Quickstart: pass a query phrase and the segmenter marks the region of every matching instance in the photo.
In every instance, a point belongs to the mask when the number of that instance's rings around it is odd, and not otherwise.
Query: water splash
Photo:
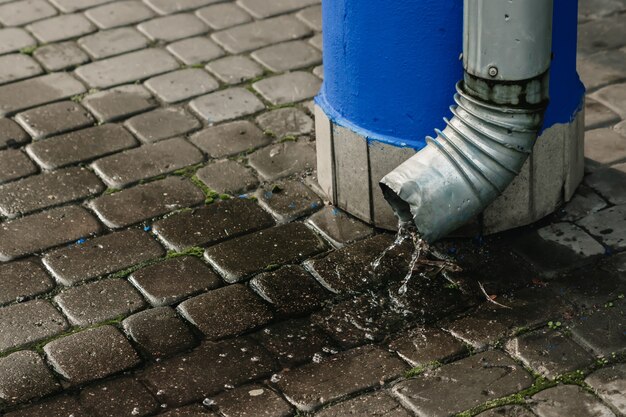
[[[413,273],[423,251],[427,248],[427,244],[420,238],[416,235],[414,238],[414,250],[412,254],[411,260],[409,263],[409,268],[407,273],[398,291],[398,294],[403,295],[407,292],[409,282],[413,276]]]
[[[383,250],[379,256],[373,261],[371,263],[372,270],[375,272],[378,267],[379,267],[382,260],[387,254],[390,251],[396,248],[402,244],[405,240],[411,236],[411,229],[414,228],[412,222],[404,222],[400,220],[398,223],[398,230],[395,238],[392,244]]]

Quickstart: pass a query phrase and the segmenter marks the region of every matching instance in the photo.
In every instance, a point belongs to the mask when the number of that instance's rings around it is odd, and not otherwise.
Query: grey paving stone
[[[234,3],[224,3],[202,8],[197,10],[195,14],[200,18],[213,30],[220,30],[248,22],[252,20],[251,16]]]
[[[0,224],[0,261],[6,261],[76,240],[99,232],[101,227],[96,218],[84,209],[76,206],[66,206],[34,214]],[[29,236],[29,239],[24,239],[24,236]]]
[[[94,173],[82,167],[75,167],[29,177],[24,179],[0,186],[0,213],[8,218],[12,218],[38,210],[84,199],[97,194],[104,190],[104,186]]]
[[[202,162],[203,156],[200,151],[181,138],[173,138],[152,144],[144,145],[138,148],[130,150],[103,158],[93,163],[94,170],[101,176],[107,185],[116,188],[122,188],[137,182],[175,171],[181,168]]]
[[[619,278],[619,274],[612,270],[610,262],[617,259],[615,256],[604,258],[599,265],[573,271],[550,283],[551,289],[573,305],[577,311],[586,312],[591,312],[603,306],[610,300],[617,300],[622,293],[626,294],[626,281]]]
[[[594,170],[599,169],[618,163],[626,161],[626,138],[621,135],[614,130],[609,128],[603,128],[587,131],[585,134],[585,150],[586,166],[592,166]]]
[[[626,45],[625,28],[624,30],[619,14],[609,17],[592,21],[579,25],[578,34],[577,50],[580,55],[588,55],[600,50],[613,49]]]
[[[208,27],[197,17],[192,14],[182,13],[169,16],[152,19],[137,26],[138,29],[152,40],[170,42],[202,34],[208,32]]]
[[[267,100],[275,105],[286,104],[312,98],[317,94],[321,85],[320,79],[307,72],[297,71],[264,79],[253,84],[253,88]]]
[[[534,413],[528,409],[522,406],[516,405],[511,406],[506,406],[494,408],[488,410],[482,413],[478,414],[479,417],[537,417]]]
[[[315,150],[311,144],[301,138],[298,142],[288,141],[269,146],[252,153],[249,157],[248,163],[257,170],[263,179],[270,181],[295,174],[311,171],[315,168],[316,160]]]
[[[233,282],[242,281],[252,274],[277,265],[298,262],[323,251],[327,249],[327,245],[307,227],[300,223],[290,223],[227,241],[211,247],[205,251],[205,257],[227,282]],[[247,259],[246,263],[241,263],[241,257],[244,253]]]
[[[167,103],[174,103],[211,92],[215,90],[219,87],[219,83],[212,77],[202,69],[188,68],[152,78],[145,82],[145,86],[155,94],[159,98]]]
[[[27,32],[20,28],[0,28],[0,54],[19,51],[20,49],[28,47],[35,46],[38,42]]]
[[[135,116],[125,122],[125,126],[138,138],[145,143],[152,143],[184,134],[201,127],[200,122],[181,107],[169,107],[167,108],[159,108],[150,112]]]
[[[195,99],[190,102],[190,108],[210,124],[226,121],[238,118],[258,112],[265,108],[264,104],[251,92],[243,88],[230,88],[205,95]]]
[[[122,324],[125,331],[143,351],[147,352],[151,357],[156,358],[171,355],[175,353],[189,349],[195,345],[195,338],[190,330],[184,322],[177,316],[175,311],[169,307],[158,307],[137,313],[125,319]]]
[[[177,307],[182,316],[194,325],[210,340],[215,340],[244,333],[257,327],[264,325],[272,319],[273,315],[267,306],[262,300],[243,284],[233,284],[222,288],[216,289],[184,301]]]
[[[156,102],[145,88],[139,85],[128,85],[115,88],[87,96],[82,102],[98,119],[101,122],[110,122],[152,109],[157,106]]]
[[[133,24],[149,19],[154,16],[152,10],[139,1],[130,0],[132,1],[118,1],[89,9],[85,12],[85,16],[98,26],[101,29],[106,29]]]
[[[260,131],[255,125],[248,121],[236,121],[207,128],[193,134],[190,138],[191,142],[202,150],[207,153],[210,158],[218,158],[230,156],[249,151],[266,145],[271,143],[271,138]]]
[[[79,400],[81,405],[95,417],[144,416],[150,415],[159,410],[159,405],[153,397],[142,384],[131,378],[127,377],[122,377],[87,387],[80,392]]]
[[[12,148],[20,145],[29,141],[30,137],[23,131],[19,125],[12,120],[7,118],[0,118],[0,149],[4,149],[8,147]]]
[[[56,43],[39,47],[33,52],[33,56],[38,60],[45,69],[51,72],[64,70],[73,68],[89,61],[88,56],[73,42],[64,42],[62,43]]]
[[[230,56],[211,62],[205,68],[212,73],[223,82],[230,84],[238,84],[255,78],[262,75],[264,72],[263,68],[258,64],[248,58],[241,56]]]
[[[617,12],[623,11],[626,7],[621,1],[605,0],[592,0],[580,5],[579,12],[579,22],[609,16]]]
[[[286,42],[260,49],[252,53],[251,56],[270,70],[274,72],[283,72],[307,67],[321,63],[321,53],[315,48],[303,41],[298,40],[296,41]]]
[[[159,415],[162,417],[200,417],[204,416],[213,417],[218,417],[218,415],[210,411],[202,405],[198,404],[195,404],[174,409]]]
[[[149,42],[143,35],[133,28],[127,27],[112,29],[95,33],[78,39],[78,43],[93,59],[101,59],[140,49],[148,46]]]
[[[131,266],[163,256],[166,252],[149,234],[139,230],[132,229],[106,235],[92,239],[82,243],[63,248],[47,253],[43,259],[44,264],[57,280],[63,285],[70,286],[80,282],[122,270]]]
[[[619,122],[620,118],[617,114],[605,106],[589,98],[586,98],[585,103],[585,130],[594,129],[611,125]]]
[[[255,188],[259,185],[259,181],[250,169],[235,161],[231,160],[225,160],[212,163],[198,170],[196,174],[198,178],[212,190],[220,193],[224,193],[232,195],[236,195],[244,193]]]
[[[315,35],[309,39],[309,43],[321,51],[323,48],[323,40],[321,34],[316,34],[318,35]]]
[[[297,17],[308,25],[314,30],[318,32],[322,32],[322,24],[321,5],[309,7],[297,13],[296,16]]]
[[[314,4],[320,3],[320,0],[281,0],[272,2],[268,2],[261,0],[239,0],[238,3],[255,17],[262,19],[275,15],[286,13]]]
[[[447,359],[456,357],[466,353],[467,350],[464,344],[447,333],[439,329],[431,327],[419,327],[403,333],[403,334],[395,338],[389,345],[389,348],[394,351],[403,359],[409,363],[412,367],[425,366],[434,361],[442,362]]]
[[[402,374],[406,367],[401,361],[388,352],[374,346],[367,346],[335,355],[320,363],[309,364],[293,370],[288,370],[281,373],[277,385],[289,401],[302,411],[311,411],[323,405],[363,390],[381,385],[386,381],[393,379]]]
[[[264,349],[244,337],[215,343],[206,341],[190,353],[165,360],[150,366],[146,370],[140,377],[161,403],[167,403],[169,407],[203,400],[209,396],[223,391],[226,385],[236,386],[254,380],[269,376],[277,368],[274,360],[268,355]]]
[[[251,281],[251,287],[264,299],[271,304],[278,314],[286,316],[294,316],[306,314],[321,307],[323,303],[330,295],[316,282],[314,278],[301,267],[296,265],[287,265],[275,271],[260,274],[254,277]]]
[[[123,371],[134,366],[139,363],[139,357],[126,338],[114,326],[107,325],[85,330],[53,341],[44,346],[44,350],[50,363],[56,372],[64,378],[71,384],[78,384],[102,378],[115,373]]]
[[[204,37],[192,37],[194,38],[185,39],[169,44],[166,49],[186,65],[195,65],[221,57],[225,54],[223,50],[208,38]]]
[[[285,41],[298,39],[311,34],[311,30],[302,22],[292,16],[281,16],[268,19],[245,24],[237,26],[217,32],[211,35],[212,39],[231,53],[236,54],[253,50],[266,46]]]
[[[9,150],[0,151],[0,165],[3,169],[0,173],[0,184],[18,179],[36,173],[37,169],[33,163],[21,150],[13,149],[7,149]]]
[[[11,412],[5,415],[8,417],[47,417],[51,415],[56,415],[63,416],[72,414],[76,417],[90,417],[90,414],[79,405],[77,400],[74,397],[66,395],[61,395],[49,400],[44,401],[32,406]]]
[[[27,260],[8,263],[0,265],[0,305],[15,301],[19,301],[48,291],[54,288],[54,283],[46,273],[39,263],[33,258]]]
[[[15,116],[15,120],[35,139],[40,139],[93,125],[95,121],[88,111],[84,109],[81,105],[71,101],[62,101],[64,102],[54,103],[19,113]]]
[[[576,193],[570,201],[563,207],[564,215],[563,219],[569,221],[575,221],[587,215],[598,211],[606,207],[607,203],[596,193],[591,188],[581,185],[578,188]]]
[[[6,85],[0,87],[0,116],[4,116],[18,112],[30,108],[65,99],[85,92],[85,87],[78,81],[66,73],[54,73]]]
[[[2,5],[0,5],[0,24],[8,27],[11,26],[21,26],[31,22],[58,14],[57,10],[44,0],[22,0]]]
[[[172,211],[183,208],[195,206],[202,203],[205,197],[201,190],[197,188],[186,179],[179,177],[169,177],[164,179],[141,185],[112,194],[103,196],[91,201],[89,205],[106,225],[112,228],[120,228],[163,215]]]
[[[560,417],[565,415],[573,417],[585,417],[589,416],[608,417],[615,417],[615,415],[611,410],[592,395],[585,391],[580,387],[573,385],[560,385],[555,387],[542,391],[535,395],[531,398],[533,411],[540,417]]]
[[[167,247],[180,251],[190,247],[210,245],[245,234],[257,231],[274,225],[273,218],[252,200],[236,198],[214,203],[208,206],[190,211],[185,211],[160,220],[153,224],[153,229],[161,241],[165,243]]]
[[[59,334],[67,329],[68,325],[65,319],[48,301],[40,300],[33,300],[27,302],[0,308],[0,353],[5,351],[41,341]]]
[[[301,182],[296,180],[283,180],[268,184],[257,192],[259,203],[275,217],[279,223],[285,223],[307,215],[319,209],[323,204],[320,198],[314,192]]]
[[[194,9],[213,3],[220,1],[218,0],[144,0],[147,4],[160,14],[169,14],[187,10]]]
[[[596,89],[615,82],[621,81],[625,78],[623,74],[625,69],[626,51],[620,50],[608,50],[598,52],[588,56],[581,56],[577,61],[577,69],[584,84],[588,91]]]
[[[309,217],[306,222],[325,238],[331,242],[335,247],[342,247],[346,244],[371,236],[373,232],[372,228],[364,223],[336,208],[331,206],[326,206]]]
[[[105,3],[111,2],[113,0],[50,0],[51,3],[62,11],[62,12],[69,13],[82,10],[93,7],[98,6]]]
[[[587,230],[604,244],[618,250],[626,249],[626,228],[623,226],[626,219],[626,205],[612,207],[589,215],[578,221],[578,224]]]
[[[287,417],[292,416],[292,407],[279,395],[266,386],[257,384],[252,384],[239,387],[221,394],[213,398],[221,414],[227,417],[245,417],[249,416],[280,417]]]
[[[604,401],[622,414],[626,413],[626,364],[616,364],[596,371],[589,375],[585,380]]]
[[[626,83],[619,84],[615,84],[605,87],[591,95],[593,99],[603,104],[622,117],[622,119],[626,118]]]
[[[591,187],[607,199],[610,203],[618,205],[622,204],[626,204],[626,187],[624,187],[626,179],[626,163],[621,163],[608,168],[602,169],[594,172],[585,178],[585,183]],[[622,140],[626,143],[626,137]]]
[[[60,389],[60,386],[40,356],[34,352],[30,351],[19,351],[0,359],[0,399],[10,404],[22,403],[32,399],[48,395]]]
[[[178,69],[179,65],[173,57],[166,52],[160,49],[151,48],[122,55],[91,63],[80,67],[76,70],[76,74],[86,83],[93,88],[106,88],[149,78],[162,73]]]
[[[190,296],[216,288],[221,285],[221,280],[209,267],[196,257],[190,256],[183,256],[161,262],[157,264],[140,269],[132,274],[129,279],[153,306],[162,306],[174,304]]]
[[[487,401],[515,393],[532,385],[533,379],[531,375],[504,354],[496,351],[487,351],[422,374],[416,378],[401,382],[393,387],[394,394],[399,398],[401,402],[419,416],[434,415],[451,415],[474,407]]]
[[[45,169],[55,169],[81,162],[85,162],[136,146],[138,143],[131,134],[121,126],[113,124],[106,124],[61,135],[27,145],[26,150],[30,157]]]
[[[319,417],[338,417],[359,416],[366,415],[374,417],[408,417],[411,415],[401,405],[386,392],[379,391],[374,393],[364,395],[341,403],[324,409],[315,415]]]
[[[79,37],[98,30],[92,23],[81,14],[66,14],[39,21],[28,25],[27,28],[41,43],[51,43]]]
[[[22,79],[27,78],[41,74],[42,70],[38,63],[29,56],[22,54],[12,54],[10,55],[0,56],[0,84],[17,81]]]
[[[626,335],[623,330],[626,319],[626,309],[623,303],[615,303],[614,307],[607,307],[593,313],[583,315],[570,326],[573,339],[596,355],[605,357],[609,357],[613,353],[619,354],[626,351]]]
[[[288,136],[298,136],[308,134],[312,132],[314,127],[313,120],[303,112],[297,108],[289,107],[275,110],[265,113],[257,117],[256,121],[263,131],[268,133],[279,139]]]

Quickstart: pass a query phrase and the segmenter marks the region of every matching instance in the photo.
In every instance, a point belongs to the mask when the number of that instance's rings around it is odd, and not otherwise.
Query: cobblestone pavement
[[[45,416],[225,416],[451,416],[613,416],[626,414],[626,329],[625,325],[626,245],[626,2],[622,0],[581,0],[579,68],[586,85],[587,175],[575,198],[558,213],[532,227],[488,238],[448,239],[435,246],[463,269],[462,273],[433,258],[421,263],[404,296],[399,291],[412,249],[407,241],[387,252],[375,270],[371,263],[394,239],[326,205],[315,187],[312,101],[322,79],[319,0],[129,0],[0,0],[0,413],[8,417]]]

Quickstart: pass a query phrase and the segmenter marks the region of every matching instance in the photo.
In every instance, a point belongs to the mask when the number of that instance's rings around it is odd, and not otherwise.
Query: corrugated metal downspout
[[[436,138],[427,137],[427,146],[383,178],[380,183],[385,197],[401,220],[414,222],[423,239],[434,241],[457,229],[481,212],[503,192],[516,176],[531,152],[541,126],[544,112],[548,101],[548,78],[551,54],[553,0],[464,0],[464,42],[463,47],[464,79],[457,84],[451,120],[444,118],[447,127],[442,131],[436,130]]]

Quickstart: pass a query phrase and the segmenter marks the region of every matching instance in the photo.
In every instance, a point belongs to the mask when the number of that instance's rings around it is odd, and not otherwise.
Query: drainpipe
[[[463,56],[464,78],[457,83],[451,119],[444,118],[446,126],[443,131],[435,130],[436,136],[426,138],[427,146],[385,176],[380,182],[383,194],[400,220],[414,222],[423,239],[432,242],[459,228],[480,213],[503,192],[518,174],[532,150],[542,124],[543,117],[548,101],[548,85],[551,54],[553,0],[464,0]]]

